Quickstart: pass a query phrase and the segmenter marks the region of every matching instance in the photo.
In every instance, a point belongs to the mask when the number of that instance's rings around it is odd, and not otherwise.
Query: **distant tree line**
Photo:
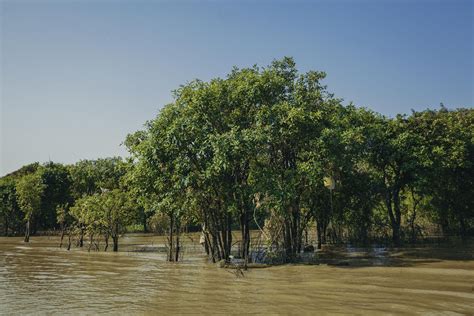
[[[309,228],[317,230],[317,247],[329,242],[353,241],[363,243],[376,239],[389,239],[396,245],[434,233],[466,239],[474,234],[474,109],[449,110],[444,107],[389,118],[353,105],[344,106],[322,83],[326,73],[313,71],[299,74],[292,58],[283,58],[264,68],[233,69],[225,79],[218,78],[207,82],[196,80],[176,89],[174,102],[163,107],[155,119],[147,122],[144,129],[127,136],[125,143],[131,155],[129,159],[112,158],[81,161],[72,165],[52,163],[28,165],[0,179],[0,220],[5,235],[25,233],[25,238],[42,230],[60,230],[62,237],[69,236],[68,247],[72,236],[83,247],[85,237],[89,238],[89,249],[95,245],[94,240],[103,239],[107,249],[110,237],[114,250],[118,250],[118,237],[131,224],[141,224],[146,231],[154,220],[161,219],[168,236],[168,260],[179,260],[181,230],[192,225],[201,228],[206,252],[213,261],[230,258],[234,243],[232,230],[240,230],[239,255],[248,262],[251,258],[251,229],[259,228],[266,237],[268,249],[282,253],[287,261],[295,260],[307,242],[305,236]],[[334,191],[324,187],[324,177],[334,184]]]

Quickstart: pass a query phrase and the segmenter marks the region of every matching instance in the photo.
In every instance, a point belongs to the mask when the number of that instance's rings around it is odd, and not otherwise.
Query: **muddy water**
[[[20,238],[0,238],[0,314],[128,314],[209,313],[216,314],[261,313],[284,314],[377,314],[383,313],[404,314],[428,313],[474,314],[474,259],[472,255],[473,246],[455,247],[366,251],[358,249],[338,250],[336,256],[358,259],[348,266],[316,265],[290,265],[251,270],[239,278],[232,272],[207,263],[197,244],[189,242],[182,262],[178,264],[166,263],[164,253],[154,252],[136,252],[146,246],[153,246],[147,249],[155,250],[164,242],[159,237],[143,236],[121,238],[122,245],[120,253],[89,252],[81,250],[66,251],[57,248],[57,238],[33,237],[30,244],[24,244]],[[388,261],[380,261],[381,256],[392,259]]]

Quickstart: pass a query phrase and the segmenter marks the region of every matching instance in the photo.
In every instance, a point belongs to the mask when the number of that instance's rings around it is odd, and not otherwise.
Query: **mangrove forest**
[[[396,246],[434,237],[466,240],[474,235],[474,110],[470,108],[449,109],[442,104],[431,109],[388,117],[360,106],[343,104],[343,100],[331,93],[324,83],[325,73],[320,71],[298,72],[293,58],[286,57],[265,67],[233,68],[227,76],[206,81],[192,80],[173,91],[174,101],[163,106],[156,116],[145,123],[143,129],[129,135],[122,141],[130,156],[78,161],[72,164],[34,162],[0,178],[0,232],[6,236],[24,235],[24,241],[29,242],[37,235],[60,234],[60,248],[84,247],[91,251],[119,251],[121,236],[128,231],[154,232],[167,235],[167,260],[179,262],[183,231],[199,232],[203,251],[212,262],[239,258],[247,263],[254,262],[262,252],[285,263],[297,261],[303,251],[314,251],[328,244],[368,244],[375,241]],[[254,231],[260,235],[257,242]]]

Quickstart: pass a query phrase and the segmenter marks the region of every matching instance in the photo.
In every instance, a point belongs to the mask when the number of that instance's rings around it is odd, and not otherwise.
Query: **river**
[[[239,314],[243,313],[288,314],[358,314],[362,315],[386,313],[399,314],[474,314],[474,268],[473,245],[455,246],[413,248],[377,251],[372,249],[348,266],[318,265],[286,265],[260,269],[252,269],[239,276],[232,270],[223,269],[207,262],[197,241],[188,240],[182,263],[167,263],[163,253],[141,251],[145,245],[155,247],[163,244],[163,237],[145,236],[123,236],[118,253],[58,249],[58,237],[32,237],[29,244],[23,243],[21,237],[0,238],[0,314],[167,314],[171,313],[188,314]],[[356,257],[365,250],[351,248],[344,252],[346,258]],[[397,258],[391,262],[380,261],[381,256]]]

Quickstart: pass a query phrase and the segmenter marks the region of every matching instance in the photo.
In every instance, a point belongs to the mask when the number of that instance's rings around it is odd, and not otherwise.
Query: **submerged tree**
[[[102,235],[105,241],[105,251],[107,251],[109,238],[112,238],[113,244],[113,251],[118,251],[118,241],[119,235],[123,233],[127,225],[131,224],[136,217],[136,210],[132,204],[128,194],[118,189],[108,191],[104,191],[103,193],[86,196],[76,201],[76,204],[70,209],[70,213],[74,218],[78,226],[89,234],[90,245],[95,235]]]
[[[26,226],[25,231],[25,236],[24,241],[29,243],[31,220],[35,213],[39,211],[41,204],[41,200],[45,187],[40,172],[36,172],[22,177],[16,185],[16,190],[18,199],[18,203],[25,215]]]
[[[430,110],[413,113],[409,120],[410,129],[422,139],[419,145],[420,149],[424,154],[424,162],[420,178],[415,188],[419,195],[427,197],[435,212],[434,219],[441,227],[445,235],[459,234],[465,240],[474,225],[474,109],[461,109],[450,111],[443,107],[439,111]]]
[[[127,225],[140,223],[146,232],[148,218],[159,218],[166,222],[168,261],[179,261],[181,245],[180,234],[187,225],[199,226],[205,250],[211,261],[228,260],[233,256],[242,258],[246,264],[257,256],[261,243],[252,251],[251,229],[259,228],[269,239],[267,251],[276,251],[283,261],[296,261],[305,246],[311,243],[307,231],[315,225],[319,249],[325,243],[351,241],[367,243],[373,238],[381,237],[397,245],[407,240],[416,241],[422,221],[432,228],[437,224],[445,236],[458,235],[465,239],[473,233],[474,223],[474,134],[474,111],[469,109],[425,111],[389,118],[351,104],[345,107],[322,83],[326,73],[315,71],[299,73],[292,58],[282,58],[265,67],[235,68],[224,78],[216,78],[207,82],[193,80],[174,91],[174,101],[163,107],[156,117],[145,124],[144,130],[128,135],[125,144],[132,156],[124,161],[120,157],[81,161],[69,166],[53,163],[28,165],[0,179],[0,214],[5,233],[21,233],[18,218],[26,221],[26,236],[38,229],[61,229],[62,235],[78,233],[78,245],[83,246],[84,236],[89,236],[89,248],[101,237],[108,248],[109,238],[113,240],[114,250],[118,250],[118,238]],[[330,191],[324,186],[323,178],[334,179],[335,189]]]
[[[23,221],[24,215],[19,208],[17,201],[16,194],[16,189],[14,180],[10,178],[4,178],[0,180],[0,218],[2,218],[2,222],[5,236],[9,236],[9,232],[14,232],[19,228],[19,224]]]
[[[59,246],[61,249],[63,242],[64,236],[67,230],[70,229],[72,219],[69,213],[69,206],[66,202],[66,204],[62,204],[57,206],[56,209],[56,216],[57,222],[60,226],[60,242]]]
[[[326,74],[319,72],[309,72],[299,76],[292,58],[286,58],[275,62],[267,68],[234,69],[226,79],[215,79],[209,82],[195,81],[176,90],[176,101],[163,109],[155,120],[148,122],[145,130],[129,136],[126,143],[136,164],[134,173],[143,194],[158,200],[175,202],[182,215],[183,210],[201,224],[209,255],[213,260],[228,259],[232,248],[232,223],[238,223],[241,231],[241,255],[247,262],[250,258],[250,226],[256,207],[255,194],[265,195],[268,206],[277,211],[283,220],[283,243],[288,259],[292,260],[300,250],[303,231],[311,218],[311,213],[302,209],[305,176],[300,169],[300,164],[314,147],[307,146],[320,136],[324,127],[331,124],[324,113],[340,106],[338,100],[333,98],[320,83]]]
[[[392,230],[392,237],[394,244],[399,245],[401,241],[401,223],[402,217],[401,198],[402,192],[406,189],[408,184],[412,183],[418,175],[422,165],[421,159],[422,155],[419,145],[419,136],[409,130],[406,117],[398,116],[392,120],[381,120],[372,125],[372,131],[370,147],[370,156],[369,161],[377,173],[383,194],[383,200],[389,217]]]
[[[72,203],[71,189],[72,181],[69,172],[66,166],[58,163],[48,162],[42,166],[41,170],[42,170],[41,174],[42,180],[45,186],[41,201],[40,212],[36,213],[36,218],[41,219],[36,221],[35,228],[38,229],[59,228],[57,226],[58,222],[56,217],[57,215],[57,210],[58,206]]]

